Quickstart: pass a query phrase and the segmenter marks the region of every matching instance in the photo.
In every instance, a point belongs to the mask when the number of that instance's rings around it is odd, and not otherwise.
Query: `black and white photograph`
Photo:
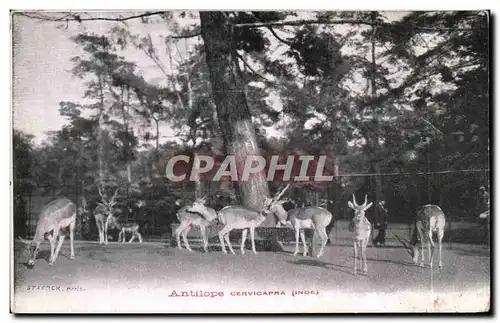
[[[491,66],[490,11],[486,10],[248,10],[10,10],[11,60],[10,312],[15,314],[48,313],[126,314],[259,313],[487,313],[491,311],[492,230],[490,226],[491,162]]]

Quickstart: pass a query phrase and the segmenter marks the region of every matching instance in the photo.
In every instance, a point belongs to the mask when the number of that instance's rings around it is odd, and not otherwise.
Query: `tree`
[[[201,32],[205,45],[206,58],[210,73],[213,95],[217,109],[217,113],[227,155],[235,156],[237,163],[241,163],[248,156],[260,156],[257,140],[244,90],[244,85],[237,59],[236,49],[234,45],[235,34],[230,24],[226,12],[200,12]],[[263,206],[264,197],[269,195],[269,191],[264,173],[250,177],[248,181],[239,181],[238,192],[243,205],[252,209],[261,210]]]
[[[13,208],[14,212],[14,236],[23,236],[26,234],[25,229],[27,216],[26,203],[30,196],[35,186],[33,180],[32,168],[33,152],[33,136],[26,134],[23,132],[14,128],[13,131],[13,143],[12,147],[13,159],[13,200],[14,204]]]
[[[411,172],[397,187],[412,187],[419,201],[435,199],[433,191],[440,186],[438,182],[428,181],[423,189],[421,172],[487,164],[488,131],[487,122],[487,72],[487,16],[472,12],[415,12],[391,20],[378,12],[320,12],[313,18],[288,21],[283,18],[295,14],[283,12],[205,12],[200,15],[201,24],[179,30],[167,12],[147,12],[143,14],[111,19],[119,21],[156,16],[166,17],[178,36],[168,36],[168,40],[202,36],[204,44],[195,55],[184,58],[178,68],[181,73],[168,81],[175,83],[170,89],[177,97],[176,104],[182,108],[177,120],[187,120],[190,126],[186,139],[193,141],[204,136],[204,124],[217,117],[227,154],[236,153],[241,157],[257,153],[263,142],[262,127],[284,115],[293,116],[294,122],[285,124],[293,143],[304,141],[313,147],[326,147],[344,162],[343,168],[376,173],[396,171]],[[267,194],[267,184],[257,180],[247,186],[243,182],[240,194],[243,204],[252,205],[252,200]],[[213,95],[206,100],[196,90],[197,85],[207,83],[202,78],[206,73],[189,73],[199,67],[198,71],[205,71],[199,58],[204,57],[210,77]],[[262,102],[263,98],[274,90],[285,105],[281,114]],[[283,55],[277,59],[270,57],[270,42],[273,38],[286,48]],[[375,176],[375,199],[391,184]],[[156,53],[147,42],[141,42],[143,50],[157,62]],[[91,19],[69,13],[63,18],[82,22]],[[249,135],[247,142],[252,148],[245,147],[240,134]],[[213,100],[216,106],[216,116],[208,108]],[[335,26],[350,26],[349,30],[337,31]],[[254,123],[251,119],[261,114],[267,115]],[[356,179],[347,179],[348,185],[358,185]],[[353,88],[353,84],[364,84],[364,89]],[[352,51],[342,51],[345,45]],[[473,95],[467,95],[474,86]]]

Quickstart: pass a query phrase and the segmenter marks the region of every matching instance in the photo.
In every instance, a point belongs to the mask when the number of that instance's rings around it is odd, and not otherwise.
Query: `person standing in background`
[[[482,212],[479,216],[480,219],[485,221],[483,225],[485,231],[486,243],[489,244],[490,238],[490,195],[489,193],[483,185],[479,189],[479,197],[480,201],[479,206],[480,207],[479,211]]]
[[[377,217],[375,220],[375,228],[378,229],[378,234],[376,238],[374,240],[374,244],[376,247],[379,246],[385,246],[386,228],[387,230],[388,220],[388,214],[387,210],[385,206],[385,200],[384,202],[383,200],[378,202],[376,207],[378,208],[377,213]]]

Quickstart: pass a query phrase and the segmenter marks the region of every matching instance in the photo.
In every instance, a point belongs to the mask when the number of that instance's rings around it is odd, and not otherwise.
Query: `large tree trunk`
[[[99,122],[97,131],[98,151],[98,157],[99,177],[99,181],[101,189],[104,189],[105,177],[106,175],[104,159],[105,152],[104,129],[105,122],[104,121],[104,109],[105,111],[104,102],[104,86],[102,76],[98,74],[99,89],[100,103]]]
[[[240,72],[236,55],[234,33],[229,23],[225,12],[200,12],[201,34],[204,41],[207,63],[209,68],[213,94],[216,105],[219,123],[224,143],[226,154],[235,156],[238,164],[243,165],[246,156],[253,155],[260,155],[258,144],[244,90],[244,84]],[[264,196],[269,196],[268,184],[264,172],[249,177],[248,181],[238,181],[237,195],[243,206],[259,211],[263,208]],[[270,217],[263,224],[274,225],[274,219]]]
[[[375,158],[372,164],[372,169],[375,174],[375,206],[373,210],[374,214],[374,220],[378,221],[379,217],[377,205],[379,201],[384,200],[383,194],[382,179],[380,174],[381,172],[380,164],[379,137],[379,122],[378,124],[379,117],[377,114],[376,108],[374,108],[374,112],[373,114],[375,119],[373,125],[373,140],[369,140],[369,142],[372,141],[372,151]],[[376,46],[375,35],[377,26],[372,26],[371,47],[371,100],[375,99],[376,95]],[[372,12],[372,21],[376,23],[377,12]],[[372,234],[373,236],[373,229]]]

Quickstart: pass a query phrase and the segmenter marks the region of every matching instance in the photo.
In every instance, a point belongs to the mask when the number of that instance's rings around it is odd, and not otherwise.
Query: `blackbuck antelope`
[[[446,222],[444,213],[438,205],[424,205],[417,210],[412,237],[408,246],[405,241],[396,236],[403,245],[413,259],[413,263],[417,264],[419,256],[418,248],[420,244],[421,251],[420,258],[420,266],[424,268],[424,246],[428,244],[429,262],[429,266],[432,270],[433,262],[433,258],[435,246],[433,239],[433,234],[437,232],[437,242],[439,245],[439,262],[438,269],[442,270],[442,241],[444,234]]]
[[[354,228],[353,232],[354,252],[354,274],[356,275],[357,271],[357,267],[358,255],[360,261],[363,265],[363,272],[366,274],[368,270],[367,266],[366,249],[371,236],[371,224],[368,220],[365,215],[365,211],[372,206],[372,202],[368,203],[367,201],[367,197],[365,194],[365,201],[362,205],[358,205],[355,198],[355,194],[353,194],[353,201],[348,201],[348,206],[353,209],[355,213],[352,221]],[[358,254],[358,247],[360,249]]]
[[[208,252],[208,239],[206,233],[206,227],[210,225],[211,222],[217,218],[217,213],[214,209],[204,206],[207,197],[204,197],[196,200],[193,204],[182,207],[177,213],[177,217],[180,222],[179,226],[175,232],[178,248],[182,249],[180,238],[181,234],[187,250],[192,251],[192,250],[188,242],[187,235],[193,226],[199,227],[203,241],[203,248],[205,252]],[[189,210],[192,206],[203,211],[204,212],[193,211]],[[176,201],[176,205],[180,206],[180,201]]]
[[[253,254],[257,254],[255,246],[255,228],[259,226],[266,218],[262,212],[258,212],[239,206],[226,206],[217,212],[217,217],[220,223],[221,223],[225,226],[220,230],[218,235],[222,251],[227,254],[224,242],[225,239],[231,253],[235,254],[230,241],[229,236],[230,232],[235,229],[242,229],[241,253],[245,254],[244,248],[248,232],[249,229]],[[188,212],[196,212],[203,214],[207,217],[213,210],[206,207],[202,201],[196,201],[192,206],[188,208]]]
[[[287,212],[283,207],[283,203],[287,202],[287,200],[280,200],[286,190],[290,187],[289,183],[285,188],[278,193],[274,198],[267,198],[265,204],[268,210],[274,214],[275,214],[278,219],[278,226],[282,225],[291,225],[295,231],[295,250],[293,255],[296,256],[299,252],[299,235],[303,243],[303,255],[307,257],[308,251],[304,229],[314,229],[314,235],[318,234],[321,240],[321,247],[317,255],[317,258],[321,257],[324,253],[324,249],[328,240],[328,237],[326,229],[334,216],[329,211],[322,207],[311,206],[309,207],[301,207],[292,209]]]
[[[40,213],[34,237],[30,242],[19,237],[21,241],[26,244],[30,257],[27,263],[28,268],[33,268],[39,249],[40,245],[44,240],[48,240],[50,244],[51,253],[49,261],[50,266],[54,264],[58,256],[61,247],[65,238],[65,229],[69,228],[70,246],[70,259],[74,259],[74,240],[73,242],[77,213],[77,207],[72,201],[67,198],[61,198],[51,202],[44,207]],[[55,241],[58,240],[57,247]]]
[[[99,235],[99,243],[108,245],[108,232],[109,222],[113,221],[115,212],[113,208],[116,203],[115,199],[120,188],[117,189],[111,199],[107,200],[106,196],[102,193],[99,187],[98,188],[99,193],[102,199],[102,203],[98,203],[98,205],[93,212],[97,227]]]

